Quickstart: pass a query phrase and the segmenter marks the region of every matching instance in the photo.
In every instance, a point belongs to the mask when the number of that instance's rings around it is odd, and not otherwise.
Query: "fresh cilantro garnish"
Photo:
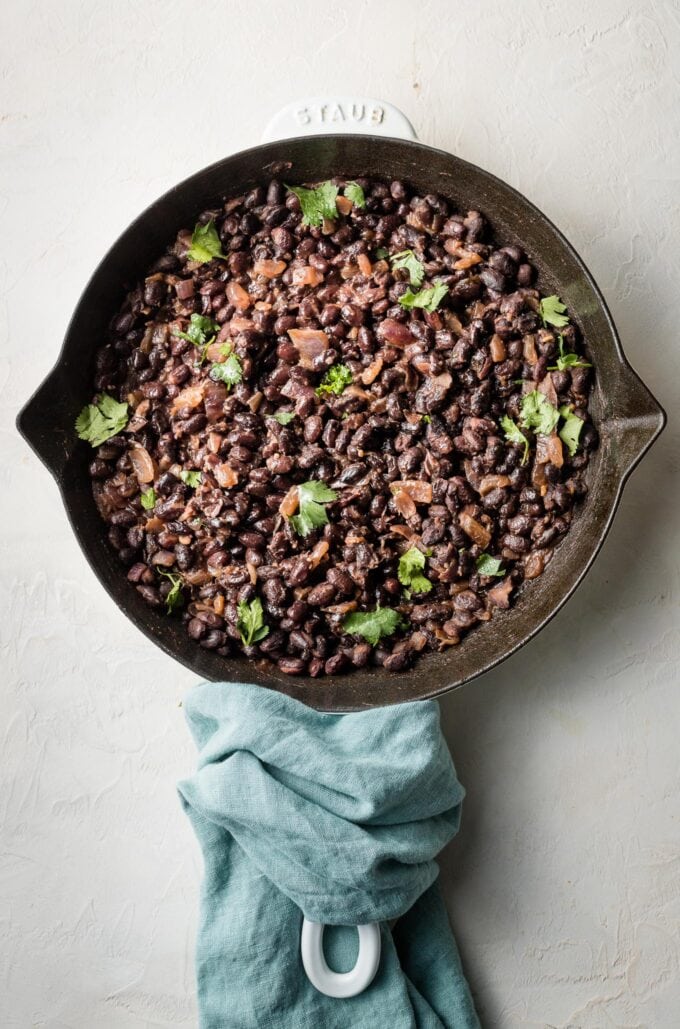
[[[387,258],[390,252],[384,247],[380,247],[375,250],[375,257],[379,260],[383,260]]]
[[[393,271],[402,269],[407,271],[409,275],[410,285],[418,289],[422,284],[425,274],[425,269],[422,263],[411,249],[407,249],[393,255],[390,259]]]
[[[220,240],[213,220],[211,219],[206,225],[196,224],[191,240],[191,244],[186,256],[191,260],[205,263],[217,257],[226,259],[226,255],[222,252]]]
[[[558,336],[559,342],[559,356],[555,365],[548,367],[550,371],[555,370],[564,371],[570,368],[577,367],[587,368],[592,367],[591,363],[583,361],[576,353],[564,353],[564,347],[562,334]]]
[[[286,186],[289,190],[297,196],[300,202],[303,216],[303,225],[321,225],[324,219],[333,220],[337,218],[336,200],[338,193],[338,187],[327,181],[312,189],[301,187]]]
[[[93,447],[97,447],[122,430],[128,422],[128,405],[125,401],[120,403],[106,393],[102,393],[95,399],[95,403],[87,405],[83,408],[75,422],[75,429],[80,438],[90,443]]]
[[[529,447],[529,441],[516,424],[509,416],[503,415],[500,420],[500,423],[505,435],[506,440],[510,442],[524,447],[524,451],[522,464],[526,463],[528,459]]]
[[[425,415],[421,415],[421,419],[420,419],[422,423],[427,425],[431,424],[431,416],[427,414],[423,414]]]
[[[159,573],[168,578],[171,584],[171,588],[165,598],[167,611],[170,615],[178,608],[182,607],[184,600],[182,590],[182,577],[175,573],[166,571],[161,569]]]
[[[188,470],[182,469],[179,474],[183,483],[192,488],[196,488],[202,483],[202,473],[197,470]]]
[[[398,578],[401,583],[413,592],[418,593],[428,593],[432,588],[432,582],[421,574],[425,566],[425,554],[416,547],[412,547],[400,557],[398,565]]]
[[[264,639],[269,634],[269,627],[264,624],[262,603],[260,599],[256,597],[250,602],[243,601],[239,602],[237,609],[238,614],[237,627],[244,645],[249,646]]]
[[[495,558],[483,552],[476,560],[476,568],[480,575],[500,577],[504,576],[505,572],[502,567],[502,563],[501,559]]]
[[[175,331],[173,335],[187,340],[200,349],[200,362],[202,363],[205,358],[207,349],[215,340],[220,328],[219,324],[212,321],[209,317],[198,314],[192,314],[188,325],[187,332]]]
[[[565,303],[564,305],[556,294],[541,299],[539,306],[539,312],[544,325],[552,325],[558,328],[566,326],[569,322],[569,317],[563,313],[567,310]]]
[[[141,493],[141,504],[144,510],[152,510],[154,507],[157,499],[155,491],[153,487]]]
[[[579,438],[584,422],[573,413],[567,405],[562,405],[559,410],[559,413],[565,421],[558,434],[560,438],[567,447],[571,456],[574,456],[577,451],[579,444]]]
[[[399,303],[404,307],[408,309],[417,308],[421,308],[429,312],[435,311],[441,301],[448,292],[448,286],[442,283],[438,283],[433,286],[423,289],[416,293],[409,289],[406,293],[399,298]]]
[[[317,528],[328,523],[328,519],[325,508],[326,503],[337,499],[337,493],[321,481],[311,480],[298,486],[299,514],[290,517],[290,523],[299,535],[305,537]]]
[[[356,208],[365,208],[365,196],[363,188],[356,181],[351,181],[345,184],[343,192],[345,197],[351,201]]]
[[[374,611],[366,612],[353,612],[346,616],[342,624],[343,630],[348,634],[361,636],[373,646],[376,646],[381,638],[393,635],[404,624],[398,611],[390,608],[377,607]]]
[[[544,394],[534,389],[523,397],[521,405],[521,415],[520,419],[522,427],[533,429],[536,434],[550,435],[554,430],[559,418],[559,412],[547,399]]]
[[[242,382],[243,376],[243,368],[241,360],[236,354],[232,352],[232,345],[229,342],[222,347],[222,354],[226,360],[213,364],[210,370],[209,375],[213,381],[222,382],[230,388]]]
[[[277,421],[280,425],[285,426],[289,424],[295,417],[295,412],[291,411],[280,411],[268,417],[270,417]]]
[[[337,364],[329,368],[321,382],[315,391],[318,396],[322,396],[324,393],[340,395],[347,385],[351,384],[352,380],[352,374],[350,368],[344,364]]]

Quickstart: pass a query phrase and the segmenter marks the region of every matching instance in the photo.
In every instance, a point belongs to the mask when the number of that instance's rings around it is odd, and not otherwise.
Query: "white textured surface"
[[[679,253],[680,7],[671,0],[425,2],[288,2],[5,0],[1,45],[0,322],[5,341],[0,356],[2,487],[0,858],[0,1023],[3,1028],[138,1029],[195,1025],[192,955],[199,859],[173,788],[193,757],[177,701],[193,678],[140,636],[109,601],[86,566],[66,525],[54,485],[12,430],[15,411],[54,360],[67,320],[92,267],[122,228],[161,191],[203,165],[257,141],[265,122],[283,101],[328,90],[382,96],[403,108],[424,141],[455,151],[515,184],[551,216],[579,249],[605,292],[632,360],[672,415],[671,426],[632,479],[602,557],[567,608],[526,651],[442,703],[448,735],[469,795],[461,835],[444,860],[450,907],[485,1026],[675,1028],[680,1020],[680,897],[678,696],[678,509]]]

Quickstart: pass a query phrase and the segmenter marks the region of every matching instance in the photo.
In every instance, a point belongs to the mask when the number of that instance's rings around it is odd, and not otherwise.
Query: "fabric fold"
[[[199,752],[197,773],[179,784],[180,797],[201,844],[205,866],[197,954],[199,1005],[202,1029],[260,1026],[318,1026],[467,1027],[478,1026],[438,888],[436,855],[458,830],[463,795],[439,726],[439,707],[431,701],[338,715],[321,714],[286,696],[248,684],[206,683],[191,690],[185,701],[186,716]],[[383,954],[378,975],[366,993],[346,1001],[321,996],[306,979],[298,954],[302,915],[334,927],[397,919],[409,913],[393,933],[383,924]],[[333,968],[352,964],[357,933],[339,929],[328,942],[327,957]],[[428,990],[446,999],[446,985],[431,983],[418,958],[422,952],[458,1000],[429,1004]]]

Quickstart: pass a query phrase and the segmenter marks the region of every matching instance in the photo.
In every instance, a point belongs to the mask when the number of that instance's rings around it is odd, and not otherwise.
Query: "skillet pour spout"
[[[114,244],[95,271],[74,312],[57,363],[17,417],[17,428],[56,479],[71,525],[89,563],[111,597],[146,636],[198,675],[211,680],[249,680],[281,691],[322,710],[342,711],[437,696],[466,682],[499,663],[531,639],[561,608],[589,570],[612,522],[627,477],[664,428],[665,413],[627,361],[607,307],[587,267],[554,225],[521,194],[490,174],[450,154],[414,142],[374,136],[349,134],[306,137],[265,144],[226,158],[180,183],[142,213]],[[338,176],[407,180],[418,192],[442,194],[459,210],[482,209],[498,242],[523,246],[536,267],[543,292],[558,294],[570,309],[592,353],[596,376],[590,407],[601,441],[588,466],[588,495],[576,516],[574,525],[539,578],[519,589],[515,605],[474,630],[456,648],[422,657],[416,673],[390,673],[379,667],[317,680],[284,675],[269,664],[252,662],[243,657],[222,657],[190,641],[181,622],[147,606],[126,579],[94,503],[88,470],[93,451],[76,437],[74,423],[81,408],[91,400],[95,352],[123,298],[124,284],[140,279],[182,226],[193,224],[197,213],[270,179],[275,173],[288,182],[314,182]]]

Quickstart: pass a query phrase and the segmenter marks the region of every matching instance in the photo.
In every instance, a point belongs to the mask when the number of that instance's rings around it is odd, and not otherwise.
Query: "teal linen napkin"
[[[201,1029],[380,1029],[473,1029],[479,1025],[438,888],[435,856],[458,830],[463,795],[439,726],[439,707],[431,700],[339,715],[322,714],[281,694],[250,684],[205,683],[191,690],[185,701],[186,718],[199,751],[197,773],[179,784],[180,797],[200,842],[205,866],[197,947],[198,1000]],[[341,928],[325,931],[324,949],[330,968],[343,972],[353,966],[358,946],[354,924],[381,921],[382,955],[377,977],[364,993],[349,999],[333,999],[319,993],[307,979],[299,956],[302,913],[312,920]],[[398,919],[391,931],[385,922]]]

